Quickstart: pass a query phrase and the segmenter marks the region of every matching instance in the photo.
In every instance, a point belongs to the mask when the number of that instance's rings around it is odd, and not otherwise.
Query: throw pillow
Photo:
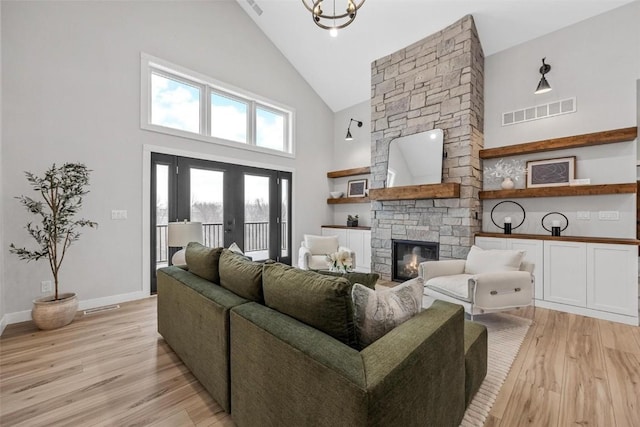
[[[351,285],[345,278],[325,276],[310,271],[302,270],[279,263],[264,264],[263,273],[263,284],[265,305],[322,331],[348,345],[357,348],[357,341],[353,319],[353,310],[350,298]]]
[[[219,260],[222,252],[222,248],[210,248],[196,242],[191,242],[186,246],[185,257],[187,266],[190,272],[202,278],[217,284],[220,284],[219,265]]]
[[[317,272],[324,275],[334,276],[338,277],[342,277],[346,279],[353,285],[358,283],[367,287],[371,289],[375,289],[375,285],[379,278],[379,274],[375,273],[349,272],[345,273],[333,272],[326,270],[318,270]]]
[[[375,291],[359,284],[353,286],[352,295],[354,306],[354,318],[360,346],[364,348],[421,311],[423,292],[423,280],[417,277],[387,290]]]
[[[229,250],[235,253],[242,255],[244,255],[244,253],[239,246],[238,246],[236,242],[234,242],[229,246]]]
[[[304,238],[305,247],[313,254],[318,255],[325,255],[333,253],[337,251],[339,246],[338,236],[326,236],[306,235],[305,233]]]
[[[474,245],[470,250],[465,265],[465,274],[477,274],[489,272],[510,271],[518,271],[520,267],[524,254],[524,250],[485,250]]]
[[[233,252],[227,249],[223,249],[220,258],[219,266],[220,276],[220,285],[225,288],[244,298],[261,303],[263,302],[262,278],[262,263],[251,261],[244,256]]]

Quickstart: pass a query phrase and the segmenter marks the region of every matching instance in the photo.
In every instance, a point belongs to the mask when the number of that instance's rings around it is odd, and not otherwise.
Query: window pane
[[[168,266],[168,236],[167,232],[168,222],[168,201],[169,195],[168,191],[169,177],[169,165],[157,164],[156,167],[156,269]]]
[[[211,135],[220,138],[243,143],[247,143],[247,104],[218,94],[211,94]]]
[[[285,119],[284,114],[275,112],[257,107],[256,110],[256,145],[281,151],[288,151],[285,145]]]
[[[269,177],[263,176],[257,176],[244,174],[245,190],[245,236],[244,249],[245,253],[256,261],[268,259],[269,253]]]
[[[289,187],[289,183],[288,179],[282,179],[281,182],[281,219],[280,223],[281,227],[281,256],[286,258],[289,254],[288,243],[288,219],[289,215],[288,211]]]
[[[199,133],[200,129],[200,89],[196,87],[157,74],[151,73],[151,123],[158,125],[191,132]]]
[[[224,246],[223,221],[223,188],[224,172],[204,169],[190,168],[190,199],[191,203],[190,212],[191,221],[202,222],[203,226],[203,245],[211,247],[220,247]]]

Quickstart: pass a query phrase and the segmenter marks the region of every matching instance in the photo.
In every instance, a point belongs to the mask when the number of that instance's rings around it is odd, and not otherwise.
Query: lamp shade
[[[203,239],[202,234],[202,222],[189,222],[185,221],[183,222],[173,222],[168,224],[168,247],[183,247],[187,246],[189,242],[195,242],[202,243]]]

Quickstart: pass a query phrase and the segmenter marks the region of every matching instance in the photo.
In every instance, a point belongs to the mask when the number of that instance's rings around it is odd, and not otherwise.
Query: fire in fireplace
[[[426,261],[439,260],[439,242],[430,242],[403,240],[393,240],[392,251],[392,280],[397,281],[405,281],[414,278],[418,276],[418,268],[419,264]]]

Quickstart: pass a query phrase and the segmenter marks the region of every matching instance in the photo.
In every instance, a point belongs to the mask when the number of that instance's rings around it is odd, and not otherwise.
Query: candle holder
[[[521,226],[524,222],[526,217],[526,213],[523,207],[519,203],[512,201],[506,200],[496,204],[491,211],[490,217],[493,224],[498,228],[503,230],[504,234],[511,234],[513,229],[514,230]],[[496,208],[500,205],[505,203],[509,203],[517,205],[522,211],[523,215],[522,221],[517,225],[513,226],[511,222],[511,217],[506,217],[502,227],[498,225],[494,219],[494,212]]]
[[[543,216],[541,222],[542,226],[546,231],[550,232],[552,236],[561,236],[561,232],[567,229],[569,223],[568,219],[564,214],[557,212],[550,212]],[[545,226],[544,221],[546,217],[553,214],[559,215],[564,218],[566,224],[562,229],[559,220],[553,220],[551,229],[549,229]]]

